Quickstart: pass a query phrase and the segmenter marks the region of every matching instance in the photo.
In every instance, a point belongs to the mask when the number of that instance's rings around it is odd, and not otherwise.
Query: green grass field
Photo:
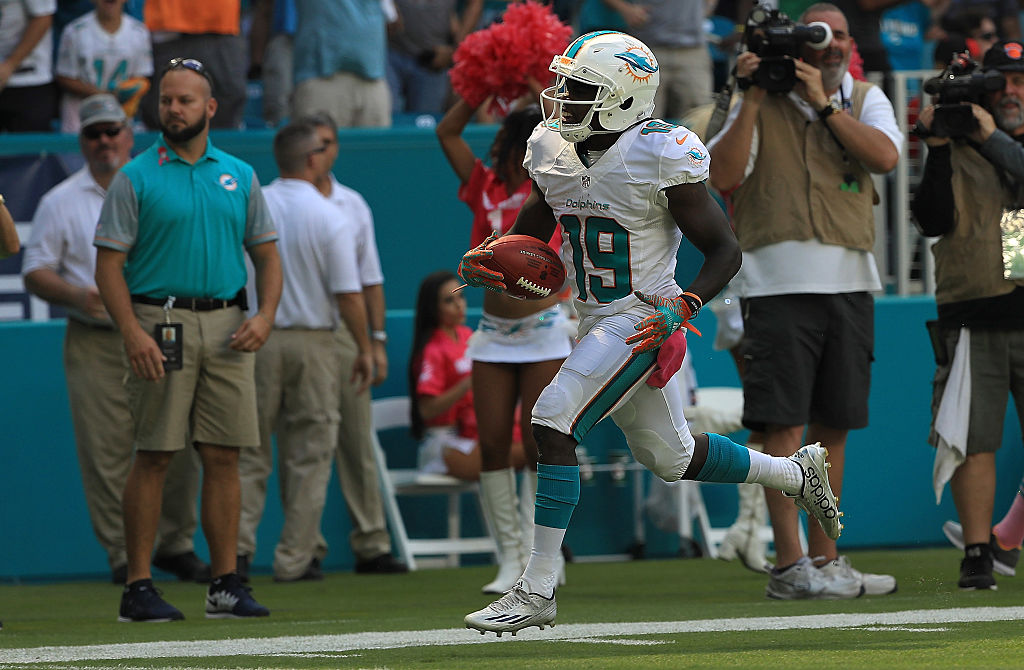
[[[900,585],[896,594],[843,601],[779,602],[764,598],[765,578],[732,563],[699,559],[570,564],[567,585],[559,591],[556,627],[543,631],[533,628],[499,639],[462,628],[462,616],[490,602],[478,589],[493,576],[489,566],[382,576],[331,574],[321,583],[275,584],[266,577],[256,577],[254,595],[272,610],[271,618],[256,621],[204,619],[202,585],[160,582],[166,598],[185,612],[186,621],[166,624],[119,624],[116,619],[120,590],[111,584],[92,582],[0,586],[0,668],[411,668],[505,670],[524,668],[865,668],[1024,668],[1024,578],[998,577],[998,592],[960,592],[955,585],[960,553],[950,548],[849,553],[860,570],[896,574]]]

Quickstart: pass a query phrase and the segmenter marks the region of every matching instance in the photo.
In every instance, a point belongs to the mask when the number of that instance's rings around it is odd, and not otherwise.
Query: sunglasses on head
[[[124,126],[120,126],[104,128],[99,128],[90,126],[83,129],[81,131],[82,136],[90,140],[97,140],[101,135],[105,135],[109,138],[117,137],[124,129]]]
[[[178,57],[170,60],[164,72],[184,69],[190,70],[199,74],[208,80],[212,85],[212,80],[211,76],[201,61],[191,58],[184,58]]]

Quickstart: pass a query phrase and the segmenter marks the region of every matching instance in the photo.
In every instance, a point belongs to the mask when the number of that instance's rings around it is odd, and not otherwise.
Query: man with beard
[[[189,441],[202,461],[202,522],[211,557],[212,580],[206,600],[207,618],[267,616],[269,611],[254,600],[236,573],[236,548],[240,507],[238,449],[259,446],[253,358],[270,333],[283,283],[274,230],[253,167],[213,147],[208,138],[209,123],[217,108],[206,67],[195,59],[173,58],[164,70],[159,81],[159,113],[162,134],[152,146],[122,168],[112,182],[102,208],[94,242],[97,249],[96,282],[107,310],[120,330],[131,371],[126,382],[132,406],[135,458],[125,487],[123,505],[128,567],[119,620],[124,621],[170,621],[184,618],[180,611],[162,599],[153,587],[149,567],[165,475],[171,457]],[[251,256],[256,272],[258,311],[246,318],[245,286],[247,277],[243,248]]]
[[[44,195],[34,216],[22,267],[26,288],[35,295],[68,311],[64,355],[68,392],[85,497],[95,534],[106,552],[114,583],[124,584],[127,570],[121,503],[122,493],[131,463],[132,447],[131,417],[128,397],[123,385],[122,339],[104,306],[94,282],[96,253],[92,241],[106,191],[117,172],[130,158],[134,138],[125,113],[114,95],[99,94],[83,99],[78,107],[79,143],[86,165]],[[197,526],[196,499],[198,484],[198,462],[193,453],[183,453],[173,459],[168,475],[154,565],[177,575],[182,580],[209,581],[209,567],[194,554],[193,537]]]
[[[739,346],[744,357],[744,426],[765,432],[765,453],[786,456],[806,442],[819,442],[828,449],[832,465],[828,478],[837,497],[841,495],[847,431],[866,426],[873,343],[873,299],[870,292],[881,289],[873,254],[874,232],[872,173],[886,173],[896,165],[902,140],[891,105],[878,87],[854,80],[847,71],[852,47],[846,18],[836,6],[821,2],[806,9],[799,22],[826,22],[834,33],[830,45],[819,51],[804,47],[802,60],[794,61],[797,83],[791,93],[770,95],[751,81],[761,59],[750,51],[737,56],[737,77],[745,91],[741,102],[733,107],[723,129],[710,143],[712,185],[733,197],[735,230],[743,252],[743,266],[731,284],[741,298],[746,336]],[[765,489],[778,559],[765,593],[775,599],[844,598],[895,591],[894,577],[857,572],[815,523],[808,530],[809,557],[805,555],[798,535],[798,510],[778,492]]]
[[[931,135],[936,106],[923,108],[916,132],[924,136],[929,148],[924,174],[910,207],[923,234],[941,237],[932,248],[935,260],[937,320],[929,323],[937,364],[933,393],[933,418],[930,442],[936,447],[935,484],[937,497],[948,480],[961,523],[964,553],[958,584],[961,589],[995,589],[993,558],[1017,547],[1000,545],[992,529],[996,472],[995,453],[1000,447],[1008,391],[1013,392],[1018,415],[1024,423],[1024,397],[1019,395],[1024,363],[1024,274],[1019,269],[1020,228],[1024,215],[1021,185],[1024,177],[1024,44],[1015,40],[995,43],[984,55],[983,69],[1004,73],[1005,87],[989,95],[982,105],[972,104],[974,128],[966,137],[953,139]]]

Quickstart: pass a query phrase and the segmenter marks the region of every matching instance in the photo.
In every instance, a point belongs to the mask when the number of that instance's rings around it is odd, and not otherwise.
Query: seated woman
[[[414,324],[413,346],[408,373],[411,402],[411,423],[413,435],[422,441],[419,449],[418,466],[421,472],[448,475],[467,480],[479,480],[481,464],[471,386],[472,361],[466,356],[467,343],[473,331],[465,325],[466,301],[462,294],[454,291],[461,283],[452,272],[438,271],[427,276],[419,287]],[[520,444],[512,460],[520,467],[525,463]]]

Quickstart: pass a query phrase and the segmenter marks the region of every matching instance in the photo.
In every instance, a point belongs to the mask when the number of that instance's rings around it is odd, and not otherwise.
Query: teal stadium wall
[[[106,561],[93,535],[85,508],[74,448],[61,360],[64,321],[0,323],[0,348],[5,358],[0,375],[0,414],[5,422],[0,473],[0,580],[107,577]],[[927,297],[879,297],[876,303],[876,346],[871,399],[871,426],[850,435],[843,501],[847,525],[842,544],[849,547],[900,547],[944,544],[941,522],[956,515],[947,489],[937,507],[931,485],[933,451],[927,444],[933,361],[923,321],[935,317],[934,301]],[[409,348],[416,287],[421,277],[438,268],[455,268],[468,243],[470,214],[455,196],[457,182],[439,150],[431,129],[342,130],[337,178],[363,193],[373,210],[386,281],[391,376],[374,397],[406,394],[404,370]],[[583,491],[566,541],[578,556],[628,553],[638,541],[633,522],[633,480],[618,486],[601,473]],[[701,386],[739,386],[729,354],[712,350],[716,319],[708,311],[695,321],[705,337],[688,339]],[[336,478],[331,481],[323,528],[332,549],[324,563],[327,569],[351,569],[353,561],[347,542],[350,526]],[[996,512],[1001,513],[1012,499],[1024,468],[1024,453],[1015,416],[1006,415],[1004,447],[1000,452]],[[214,134],[217,145],[250,161],[265,184],[275,177],[269,131]],[[0,156],[75,152],[75,138],[36,135],[3,137],[0,141]],[[272,492],[259,533],[255,570],[268,571],[282,519],[279,503]],[[736,513],[735,488],[727,485],[708,485],[703,488],[713,526],[727,526]],[[625,446],[612,422],[604,422],[585,440],[588,451],[600,461]],[[406,509],[413,536],[440,530],[441,506],[421,503]],[[642,529],[648,556],[674,556],[680,547],[678,538],[645,523]],[[416,446],[399,430],[384,436],[390,459],[398,465],[412,465]],[[484,155],[496,128],[478,127],[467,130],[467,137],[479,155]],[[700,255],[686,246],[680,253],[679,280],[685,284],[695,271]],[[479,314],[480,293],[470,291],[471,321]],[[464,503],[470,525],[479,525],[479,518],[468,497]],[[139,136],[136,147],[148,147],[153,135]],[[200,532],[197,536],[198,552],[207,555]]]

